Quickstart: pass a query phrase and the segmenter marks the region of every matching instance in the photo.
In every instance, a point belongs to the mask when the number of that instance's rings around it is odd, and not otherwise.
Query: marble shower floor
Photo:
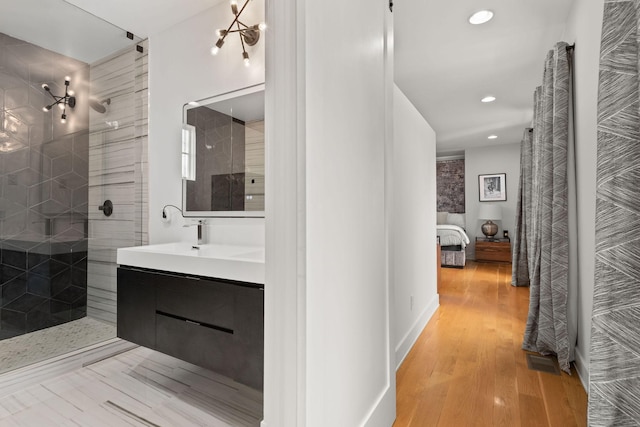
[[[0,374],[70,352],[116,337],[116,326],[85,317],[81,319],[16,337],[0,341]]]
[[[56,378],[50,379],[0,399],[0,425],[9,427],[22,426],[68,426],[113,427],[122,426],[173,427],[205,426],[216,427],[243,426],[259,426],[262,415],[262,393],[241,385],[208,370],[142,347],[134,349],[100,361]]]

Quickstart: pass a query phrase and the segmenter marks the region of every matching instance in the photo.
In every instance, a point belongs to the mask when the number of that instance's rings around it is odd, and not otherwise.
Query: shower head
[[[92,109],[101,114],[105,113],[106,112],[106,108],[104,104],[108,105],[112,102],[110,98],[100,101],[94,98],[90,98],[89,103]]]

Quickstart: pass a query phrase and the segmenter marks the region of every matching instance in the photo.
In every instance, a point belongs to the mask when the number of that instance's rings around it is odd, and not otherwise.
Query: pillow
[[[437,212],[437,225],[440,225],[447,224],[447,220],[448,212]]]
[[[465,223],[465,214],[448,213],[447,217],[446,224],[455,225],[460,227],[464,229],[466,224]]]

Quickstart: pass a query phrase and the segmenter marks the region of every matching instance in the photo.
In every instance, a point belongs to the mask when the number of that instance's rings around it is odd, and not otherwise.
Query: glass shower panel
[[[3,3],[3,12],[0,17],[0,334],[3,356],[0,373],[114,337],[116,317],[116,250],[120,247],[147,243],[146,139],[147,135],[147,44],[139,39],[130,40],[125,31],[95,17],[62,0],[16,0]],[[67,22],[72,15],[75,25],[66,27],[53,38],[32,31],[34,22]],[[113,202],[113,213],[108,217],[100,208],[107,199]],[[75,99],[74,106],[65,98],[60,109],[56,103],[66,92]],[[34,347],[47,349],[35,355]]]
[[[84,317],[86,313],[87,229],[88,147],[88,108],[78,104],[65,123],[61,123],[63,111],[56,107],[49,112],[42,109],[53,101],[41,85],[46,84],[53,93],[64,94],[66,77],[79,100],[86,94],[89,71],[88,65],[5,34],[0,34],[2,65],[0,69],[1,118],[0,131],[0,292],[0,340]]]

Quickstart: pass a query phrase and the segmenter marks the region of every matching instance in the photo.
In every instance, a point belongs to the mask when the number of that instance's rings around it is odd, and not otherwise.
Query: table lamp
[[[490,204],[481,204],[478,215],[478,220],[483,220],[487,221],[481,225],[481,230],[487,239],[493,240],[498,231],[498,225],[492,221],[500,221],[502,218],[502,211],[500,205]]]

